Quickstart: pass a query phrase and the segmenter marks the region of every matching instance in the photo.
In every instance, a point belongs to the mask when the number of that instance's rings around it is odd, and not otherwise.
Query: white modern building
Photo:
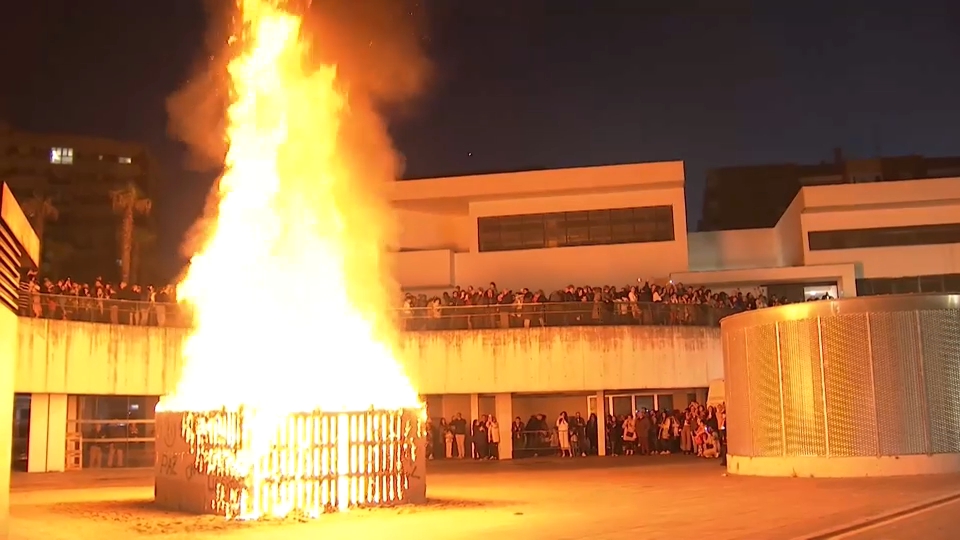
[[[803,187],[774,228],[688,234],[686,230],[683,162],[666,162],[405,181],[397,183],[392,194],[401,232],[394,260],[397,280],[407,290],[434,291],[469,285],[552,289],[574,285],[626,285],[642,279],[708,285],[715,290],[764,288],[771,294],[799,299],[808,296],[960,291],[960,178]],[[722,348],[717,327],[640,325],[425,331],[405,332],[402,345],[408,374],[425,397],[431,417],[498,415],[509,442],[509,418],[534,414],[629,412],[643,407],[664,408],[683,407],[689,399],[703,400],[712,381],[723,378]],[[152,411],[158,396],[172,389],[182,364],[183,329],[123,326],[57,320],[21,319],[15,381],[23,460],[29,471],[60,471],[88,467],[91,446],[110,444],[116,451],[101,451],[101,466],[122,466],[149,463],[153,454]],[[110,433],[105,442],[92,434],[98,424]]]
[[[570,285],[634,284],[638,278],[745,289],[762,286],[779,292],[799,288],[811,294],[830,292],[843,296],[960,289],[960,177],[803,187],[774,228],[696,233],[686,232],[683,162],[665,162],[406,181],[397,184],[393,197],[398,210],[402,233],[396,262],[398,280],[408,290],[496,283],[508,287],[552,288]]]

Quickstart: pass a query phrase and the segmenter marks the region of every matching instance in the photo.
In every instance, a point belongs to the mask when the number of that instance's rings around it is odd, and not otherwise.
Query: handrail
[[[680,304],[656,302],[634,302],[617,300],[609,302],[557,302],[455,306],[400,307],[394,310],[403,329],[410,331],[429,330],[519,328],[558,326],[623,325],[690,326],[719,326],[719,319],[736,311],[707,304]],[[30,293],[20,315],[28,317],[146,326],[189,327],[191,320],[189,306],[175,303],[139,301],[38,293]]]

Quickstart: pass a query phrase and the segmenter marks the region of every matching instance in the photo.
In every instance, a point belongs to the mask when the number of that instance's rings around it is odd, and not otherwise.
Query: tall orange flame
[[[185,365],[175,392],[161,400],[161,410],[192,411],[245,408],[257,410],[261,431],[275,430],[287,413],[318,410],[333,412],[419,407],[419,397],[395,356],[396,334],[384,331],[381,322],[390,303],[385,287],[379,303],[383,310],[371,309],[370,290],[363,290],[364,303],[356,300],[365,284],[383,282],[382,246],[368,246],[368,239],[386,236],[368,233],[358,240],[347,223],[355,223],[358,212],[370,217],[373,194],[363,192],[353,170],[342,157],[340,130],[348,107],[334,65],[306,68],[306,44],[301,32],[302,19],[280,0],[237,0],[244,30],[237,36],[239,53],[228,65],[234,95],[228,113],[226,169],[219,183],[220,196],[218,221],[204,248],[193,257],[187,276],[178,289],[179,297],[194,306],[195,328],[184,348]],[[371,220],[366,227],[385,227],[385,221]]]

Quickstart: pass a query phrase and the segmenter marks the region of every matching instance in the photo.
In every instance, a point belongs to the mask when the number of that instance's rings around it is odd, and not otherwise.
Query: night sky
[[[419,99],[399,112],[389,109],[395,144],[406,158],[406,178],[512,170],[680,159],[687,163],[689,223],[699,219],[705,170],[717,166],[791,161],[811,163],[829,159],[835,145],[854,157],[903,154],[960,155],[956,125],[960,125],[960,3],[944,1],[822,1],[792,2],[600,0],[397,0],[410,4],[410,20],[397,19],[398,31],[408,32],[432,63],[432,77]],[[0,118],[20,129],[60,133],[89,134],[145,142],[161,160],[164,186],[156,201],[165,251],[173,257],[185,229],[197,218],[215,173],[189,169],[186,148],[167,136],[166,99],[196,73],[212,21],[200,0],[131,1],[127,0],[31,0],[6,9],[0,27]]]

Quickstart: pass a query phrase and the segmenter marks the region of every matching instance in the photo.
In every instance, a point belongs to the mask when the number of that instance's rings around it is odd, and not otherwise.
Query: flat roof
[[[653,189],[684,187],[684,163],[680,161],[659,162],[524,171],[396,181],[393,185],[391,199],[396,203],[439,202],[444,201],[452,205],[469,203],[473,201],[546,195],[585,193],[589,192],[620,191],[629,188]]]

